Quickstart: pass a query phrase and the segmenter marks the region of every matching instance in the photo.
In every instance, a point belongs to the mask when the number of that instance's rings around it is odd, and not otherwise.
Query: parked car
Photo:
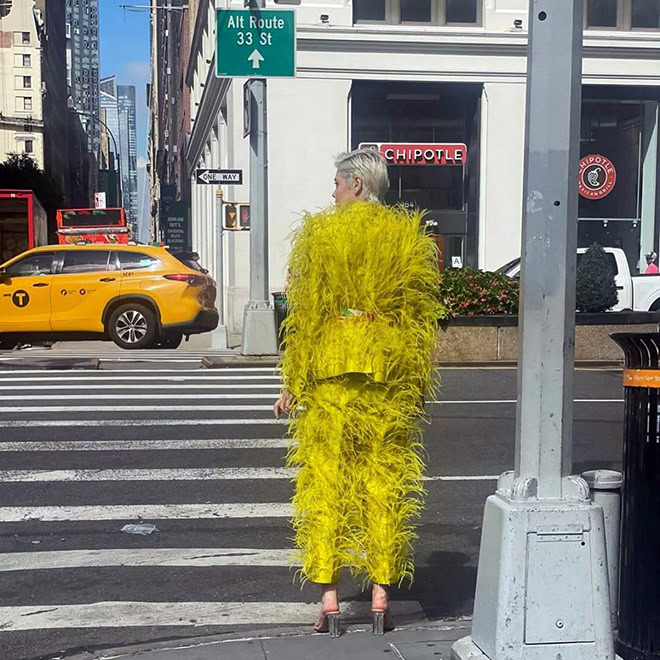
[[[613,311],[629,310],[640,311],[660,311],[660,275],[632,275],[628,263],[625,253],[621,248],[604,247],[614,274],[618,293],[618,304],[613,307]],[[513,277],[519,277],[521,265],[519,257],[500,267],[496,272]],[[582,255],[586,252],[586,248],[579,248],[577,252],[578,265]]]
[[[23,341],[36,335],[53,340],[70,334],[80,338],[110,338],[120,347],[128,349],[148,348],[157,345],[175,349],[185,336],[211,331],[218,326],[218,313],[215,307],[216,290],[214,280],[197,264],[194,253],[173,254],[167,248],[142,245],[88,245],[50,245],[27,251],[0,266],[0,344],[12,344],[13,339]]]

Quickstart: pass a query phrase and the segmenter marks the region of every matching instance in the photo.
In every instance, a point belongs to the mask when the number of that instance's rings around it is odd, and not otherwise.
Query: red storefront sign
[[[612,162],[607,158],[601,155],[593,154],[582,158],[579,163],[579,175],[578,180],[579,194],[586,199],[596,200],[601,199],[608,195],[614,188],[616,181],[616,170]]]
[[[425,165],[462,166],[466,164],[467,156],[467,146],[463,143],[429,143],[425,144],[407,143],[361,143],[359,147],[377,149],[385,158],[389,165],[409,166],[414,165]]]

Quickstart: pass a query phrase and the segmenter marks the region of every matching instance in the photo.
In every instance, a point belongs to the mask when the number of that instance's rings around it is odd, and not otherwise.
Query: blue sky
[[[116,74],[118,84],[136,86],[137,149],[138,157],[138,210],[141,220],[141,233],[138,238],[146,242],[149,238],[148,230],[149,222],[149,201],[146,168],[146,145],[148,126],[148,109],[146,105],[146,85],[150,79],[150,11],[138,11],[120,8],[120,5],[149,5],[151,0],[99,0],[100,64],[102,77]]]
[[[149,11],[124,10],[119,5],[149,5],[149,0],[99,0],[100,56],[101,76],[117,75],[118,84],[135,85],[136,89],[137,119],[137,140],[138,156],[141,161],[146,153],[146,144],[148,125],[148,110],[146,104],[146,85],[150,78]]]

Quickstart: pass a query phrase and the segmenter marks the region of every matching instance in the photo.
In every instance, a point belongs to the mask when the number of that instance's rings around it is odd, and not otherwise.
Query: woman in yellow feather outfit
[[[306,217],[295,235],[289,261],[288,316],[285,322],[286,345],[281,367],[285,389],[274,407],[276,416],[290,412],[293,442],[287,458],[288,465],[298,469],[295,495],[293,524],[302,563],[302,578],[322,584],[322,610],[315,630],[339,635],[338,575],[343,567],[373,583],[374,632],[380,634],[393,626],[388,609],[388,585],[413,578],[412,542],[416,536],[413,521],[423,507],[421,431],[417,424],[424,399],[432,387],[432,351],[439,312],[436,244],[423,231],[420,213],[387,207],[379,203],[388,188],[386,163],[377,151],[361,149],[338,157],[335,184],[336,207]]]

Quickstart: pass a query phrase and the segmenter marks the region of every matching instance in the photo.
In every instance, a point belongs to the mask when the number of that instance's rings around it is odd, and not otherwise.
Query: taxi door
[[[62,251],[53,281],[51,300],[52,307],[51,322],[53,331],[103,332],[102,315],[107,303],[113,298],[119,295],[120,281],[115,253],[109,249],[77,248]]]
[[[50,300],[53,278],[54,252],[35,252],[11,263],[0,276],[0,332],[46,332],[50,330],[50,317],[51,309]]]

